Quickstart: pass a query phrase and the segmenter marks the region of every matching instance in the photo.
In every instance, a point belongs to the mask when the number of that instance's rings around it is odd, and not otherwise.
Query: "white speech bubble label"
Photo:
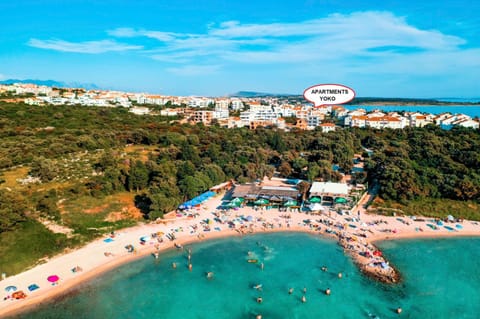
[[[355,91],[347,86],[336,84],[320,84],[307,88],[304,92],[304,98],[308,101],[312,102],[314,105],[316,107],[324,105],[330,105],[343,104],[348,102],[352,100],[355,96]]]

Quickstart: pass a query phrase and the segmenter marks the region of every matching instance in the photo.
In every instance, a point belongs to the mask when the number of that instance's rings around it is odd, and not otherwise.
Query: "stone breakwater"
[[[378,248],[368,240],[369,234],[371,230],[360,227],[359,220],[347,217],[347,221],[351,224],[345,223],[339,223],[337,220],[328,218],[321,218],[315,221],[326,226],[325,233],[332,236],[337,240],[339,245],[343,248],[345,253],[350,256],[362,272],[367,276],[384,283],[394,284],[400,282],[401,278],[399,273],[389,262]],[[370,223],[372,226],[386,223],[383,220],[377,220]]]

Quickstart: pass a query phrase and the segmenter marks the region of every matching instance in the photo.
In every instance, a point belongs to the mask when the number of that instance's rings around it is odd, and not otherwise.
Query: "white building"
[[[133,107],[128,111],[130,112],[137,115],[146,115],[150,113],[150,109],[146,107]]]
[[[332,123],[323,123],[319,125],[323,133],[327,133],[333,131],[335,131],[336,125]]]

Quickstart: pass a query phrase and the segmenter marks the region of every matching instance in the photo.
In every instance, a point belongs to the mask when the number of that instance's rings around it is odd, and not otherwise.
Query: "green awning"
[[[322,200],[318,197],[313,197],[309,199],[310,203],[320,203],[321,201]]]
[[[232,202],[240,204],[244,202],[244,199],[240,197],[238,198],[236,198],[231,201]]]
[[[298,202],[295,200],[290,200],[286,202],[282,205],[286,207],[298,206]]]
[[[342,203],[342,204],[347,202],[347,199],[346,199],[342,197],[339,197],[335,199],[335,203]]]
[[[257,200],[253,203],[256,205],[264,205],[269,204],[269,201],[266,199],[261,198]]]
[[[242,204],[244,200],[242,199],[244,198],[235,198],[225,205],[226,207],[233,208],[240,207]]]

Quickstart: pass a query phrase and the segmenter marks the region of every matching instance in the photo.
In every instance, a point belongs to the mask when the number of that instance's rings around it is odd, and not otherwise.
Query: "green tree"
[[[56,163],[52,159],[47,159],[41,156],[34,159],[31,165],[31,168],[29,174],[34,177],[38,177],[43,182],[48,182],[52,180],[58,176],[59,170]]]
[[[148,186],[149,176],[149,172],[147,168],[143,162],[137,160],[131,165],[128,178],[128,185],[130,190],[136,190],[137,192],[142,189],[146,188]]]
[[[27,210],[27,206],[23,197],[18,194],[0,189],[0,233],[12,230],[16,228],[20,224],[27,221],[26,210]]]

